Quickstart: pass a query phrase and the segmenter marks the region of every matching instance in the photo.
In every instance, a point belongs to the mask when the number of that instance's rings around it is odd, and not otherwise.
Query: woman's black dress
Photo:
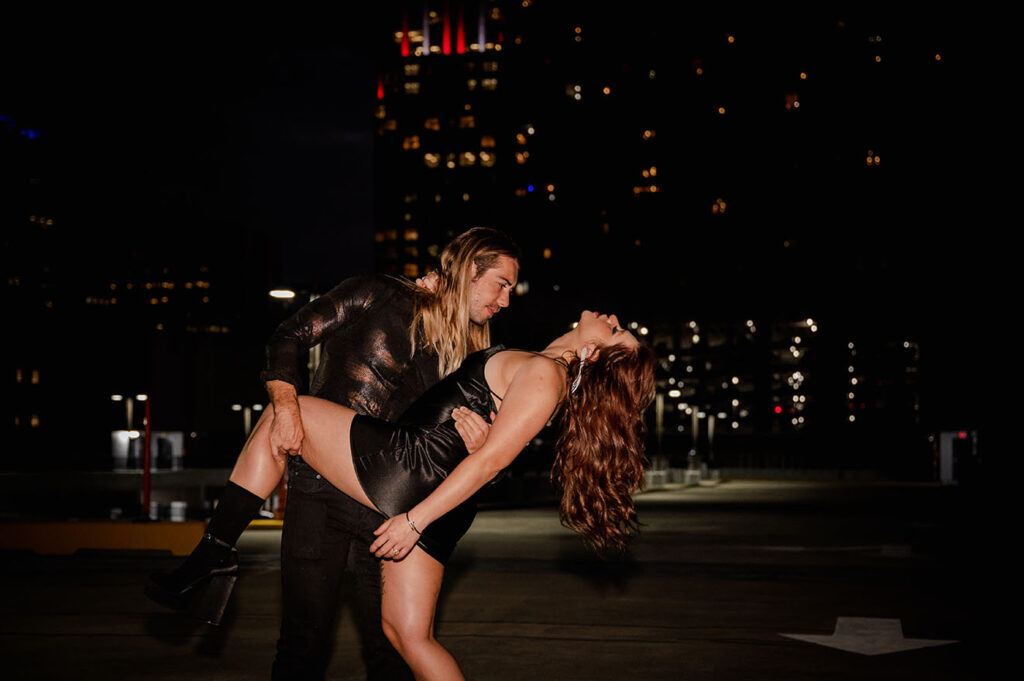
[[[419,397],[399,419],[396,425],[358,414],[352,422],[350,440],[355,470],[363,490],[379,511],[388,517],[404,513],[428,496],[469,453],[451,418],[452,411],[459,407],[467,407],[487,419],[496,408],[484,374],[484,367],[491,356],[503,350],[504,346],[495,346],[469,355],[458,369]],[[443,564],[447,561],[459,540],[472,524],[476,511],[475,501],[471,498],[425,528],[418,543],[427,553]]]

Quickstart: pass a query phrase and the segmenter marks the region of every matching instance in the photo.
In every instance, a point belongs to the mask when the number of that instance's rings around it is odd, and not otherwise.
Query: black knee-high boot
[[[151,575],[145,589],[146,595],[159,604],[178,610],[188,610],[192,615],[218,625],[237,577],[238,559],[234,545],[251,520],[255,517],[264,500],[240,486],[229,481],[212,518],[202,539],[182,565],[172,572],[162,572]]]

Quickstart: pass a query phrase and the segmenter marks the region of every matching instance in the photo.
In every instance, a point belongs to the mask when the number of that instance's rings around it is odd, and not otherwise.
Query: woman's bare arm
[[[449,475],[444,482],[425,499],[407,512],[419,531],[425,529],[429,524],[466,500],[511,463],[520,452],[546,424],[560,401],[565,385],[564,371],[555,363],[545,358],[534,356],[522,359],[509,385],[497,416],[482,447],[465,458]],[[394,555],[394,549],[398,548],[402,557],[415,546],[418,536],[408,524],[405,515],[392,517],[376,530],[378,537],[369,549],[379,556]]]

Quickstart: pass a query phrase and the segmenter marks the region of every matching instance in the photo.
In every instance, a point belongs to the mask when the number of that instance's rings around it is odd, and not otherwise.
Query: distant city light
[[[116,402],[121,401],[124,399],[123,395],[118,394],[115,394],[111,395],[111,400]]]
[[[668,391],[668,396],[671,397],[676,398],[681,396],[681,391],[677,389],[673,389],[673,390]]]
[[[137,394],[135,398],[138,401],[144,401],[148,400],[148,395],[146,394]]]
[[[232,404],[231,406],[231,410],[234,411],[241,411],[242,409],[242,405],[240,404]]]
[[[269,295],[274,298],[281,299],[293,299],[296,295],[293,290],[285,289],[274,289],[269,291]]]

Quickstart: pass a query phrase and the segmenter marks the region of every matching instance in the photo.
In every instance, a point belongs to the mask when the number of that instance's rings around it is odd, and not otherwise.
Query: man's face
[[[517,261],[506,256],[499,256],[494,265],[477,278],[476,273],[476,266],[472,265],[474,280],[470,283],[469,292],[469,315],[472,322],[479,325],[483,325],[501,309],[509,305],[510,290],[516,285],[518,270],[518,265]]]

